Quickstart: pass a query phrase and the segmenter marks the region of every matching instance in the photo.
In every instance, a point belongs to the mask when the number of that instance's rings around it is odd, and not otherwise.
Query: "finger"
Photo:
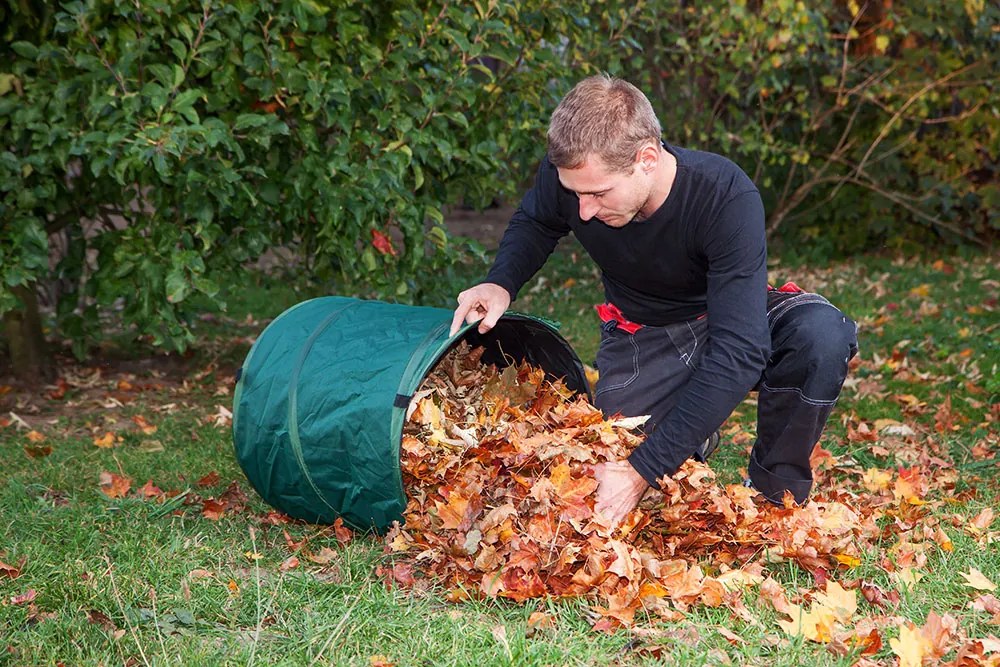
[[[487,305],[487,309],[484,314],[485,316],[479,326],[479,333],[484,334],[493,328],[504,313],[503,309],[494,306],[491,310]]]
[[[467,314],[471,311],[473,306],[476,302],[474,300],[467,303],[462,303],[456,308],[451,325],[449,336],[454,336],[461,327],[466,318]]]

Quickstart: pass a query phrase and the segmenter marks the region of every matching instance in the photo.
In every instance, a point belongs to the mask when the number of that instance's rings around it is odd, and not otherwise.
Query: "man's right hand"
[[[455,335],[464,322],[473,323],[481,319],[478,329],[480,334],[484,334],[494,327],[511,303],[511,296],[507,290],[499,285],[492,283],[482,283],[460,293],[457,299],[459,305],[456,309],[451,326],[450,336]]]

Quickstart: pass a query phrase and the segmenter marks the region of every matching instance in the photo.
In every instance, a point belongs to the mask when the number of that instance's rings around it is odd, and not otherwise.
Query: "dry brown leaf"
[[[961,575],[966,581],[966,586],[979,590],[992,592],[996,590],[996,585],[991,581],[980,571],[976,568],[972,567],[967,573],[961,573]]]
[[[99,482],[102,492],[110,498],[122,498],[127,494],[131,487],[131,481],[129,478],[105,471],[102,471],[99,476]]]

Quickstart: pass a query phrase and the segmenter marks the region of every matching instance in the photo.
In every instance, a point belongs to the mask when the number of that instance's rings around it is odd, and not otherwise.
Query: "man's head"
[[[586,78],[578,83],[561,101],[552,115],[548,131],[548,152],[550,161],[557,167],[571,169],[581,166],[589,156],[597,156],[612,170],[627,173],[635,166],[639,149],[649,142],[659,143],[661,127],[649,101],[641,91],[626,81],[602,74]]]
[[[557,168],[562,185],[577,194],[580,204],[580,219],[596,218],[613,227],[622,227],[639,215],[648,216],[663,202],[672,182],[672,174],[663,172],[668,160],[661,151],[659,123],[647,98],[636,88],[627,82],[604,75],[584,79],[562,100],[553,114],[548,133],[548,157]]]

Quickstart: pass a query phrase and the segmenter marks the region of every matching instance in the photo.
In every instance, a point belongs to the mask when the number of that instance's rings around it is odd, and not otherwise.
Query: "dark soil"
[[[493,249],[497,247],[510,218],[516,210],[516,205],[503,204],[481,211],[470,210],[457,207],[446,212],[445,222],[450,232],[455,235],[474,239],[488,249]]]

